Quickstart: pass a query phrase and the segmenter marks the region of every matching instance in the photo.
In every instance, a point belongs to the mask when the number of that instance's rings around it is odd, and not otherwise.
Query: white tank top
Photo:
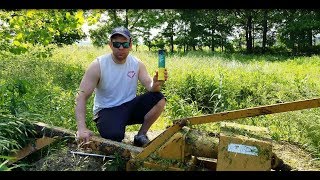
[[[96,88],[95,87],[95,92],[93,110],[94,115],[100,110],[104,108],[108,108],[120,105],[131,100],[136,97],[138,81],[139,63],[137,58],[129,54],[126,61],[124,64],[116,64],[112,59],[111,53],[106,55],[103,55],[98,57],[97,59],[99,63],[101,76],[98,84]]]

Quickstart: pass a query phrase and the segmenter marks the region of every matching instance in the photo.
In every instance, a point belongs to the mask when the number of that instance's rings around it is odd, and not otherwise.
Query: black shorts
[[[95,117],[94,120],[96,123],[97,128],[101,136],[101,137],[112,140],[121,142],[124,138],[126,125],[141,124],[144,122],[144,117],[160,100],[164,98],[164,95],[160,92],[148,92],[136,97],[132,100],[115,107],[105,108],[99,111]]]

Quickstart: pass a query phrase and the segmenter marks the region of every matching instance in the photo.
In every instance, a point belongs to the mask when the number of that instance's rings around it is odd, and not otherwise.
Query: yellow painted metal
[[[175,170],[176,167],[186,170],[192,170],[196,165],[195,163],[199,161],[191,160],[195,158],[194,154],[204,157],[217,157],[218,138],[214,137],[210,137],[205,133],[196,130],[192,130],[188,127],[182,127],[181,130],[175,133],[167,140],[161,139],[164,143],[157,148],[154,152],[149,154],[146,158],[142,159],[132,158],[127,164],[127,171],[134,171],[142,167],[157,169],[166,170]],[[203,159],[201,162],[207,164],[212,163],[212,159],[207,163]],[[169,129],[172,134],[176,129]],[[179,166],[170,163],[178,162]]]
[[[217,171],[271,171],[272,150],[272,146],[271,142],[267,141],[260,140],[243,136],[235,135],[227,135],[223,133],[220,133],[220,140],[218,150],[217,167]]]
[[[159,157],[166,159],[177,159],[183,161],[186,156],[191,154],[195,152],[192,148],[195,142],[190,144],[186,143],[186,138],[179,132],[183,126],[188,125],[192,125],[231,120],[262,115],[306,109],[320,107],[320,98],[305,100],[276,104],[267,106],[263,106],[232,111],[225,112],[214,114],[200,116],[187,118],[176,120],[174,125],[169,128],[157,137],[140,153],[128,163],[128,167],[133,166],[138,164],[145,160],[149,155],[156,151]],[[219,139],[217,142],[213,136],[210,141],[213,147],[209,150],[202,147],[207,147],[206,145],[202,146],[205,143],[201,143],[197,147],[208,152],[206,156],[213,158],[217,157],[219,155],[218,150],[218,142],[220,146]],[[269,147],[268,143],[261,143],[257,141],[253,141],[248,143],[255,143],[262,144],[262,146]],[[271,158],[269,158],[267,164],[268,164],[270,160],[270,164],[267,168],[271,167]],[[148,166],[155,166],[153,162],[149,162]],[[227,169],[227,168],[220,166],[220,170],[223,169]],[[203,153],[202,151],[196,155],[202,155]],[[238,164],[237,164],[233,168],[237,168]],[[238,169],[242,169],[239,166]]]
[[[180,132],[178,132],[172,136],[169,140],[156,151],[156,154],[160,157],[164,159],[170,159],[179,160],[183,162],[184,161],[185,153],[185,134]]]
[[[217,171],[270,171],[272,166],[272,160],[273,156],[272,151],[272,141],[268,129],[264,127],[259,127],[240,124],[232,123],[221,123],[219,143],[218,148],[217,167]]]
[[[143,163],[148,156],[154,152],[159,149],[160,145],[161,146],[170,138],[182,128],[181,124],[176,123],[163,132],[150,142],[147,147],[146,147],[138,154],[133,157],[127,162],[126,167],[126,171],[134,171],[138,169],[140,165],[141,166],[144,166],[144,163]],[[154,163],[150,163],[148,164],[152,164]]]
[[[152,153],[158,149],[162,145],[170,138],[182,128],[180,125],[181,124],[174,124],[165,131],[158,136],[150,142],[148,146],[143,149],[143,151],[135,156],[135,159],[141,160],[146,158]]]
[[[183,126],[200,124],[223,121],[257,116],[262,115],[306,109],[320,107],[320,98],[312,99],[271,105],[237,110],[194,117],[184,118],[179,120],[175,120],[174,124],[150,142],[147,147],[141,148],[97,137],[93,137],[88,145],[88,147],[102,151],[108,154],[118,150],[122,151],[122,155],[126,157],[131,156],[132,159],[129,160],[127,164],[127,170],[132,170],[137,168],[137,165],[156,166],[151,162],[145,161],[152,153],[157,152],[159,156],[163,158],[183,160],[188,156],[194,152],[188,145],[184,136],[180,131]],[[49,137],[58,136],[68,136],[74,139],[75,132],[60,128],[47,127],[45,124],[37,124],[39,128],[38,129],[45,134],[50,134]],[[217,143],[213,137],[211,143],[216,148],[210,151],[201,147],[207,147],[205,146],[199,146],[203,151],[207,151],[210,157],[216,157],[215,151],[216,153]],[[214,163],[210,162],[210,163],[213,168]],[[204,154],[202,152],[198,154]]]
[[[181,119],[180,121],[187,121],[189,125],[201,124],[221,121],[238,119],[242,118],[251,117],[262,115],[278,113],[305,109],[320,107],[320,98],[315,98],[317,99],[313,99],[297,101],[285,103],[281,103],[272,105],[250,108],[224,112],[213,114],[200,116]]]
[[[32,153],[37,151],[49,145],[55,141],[57,140],[54,138],[47,137],[44,137],[36,139],[34,143],[31,143],[29,144],[25,147],[20,150],[16,153],[12,155],[15,158],[7,163],[9,164],[9,165],[14,163],[24,158]]]

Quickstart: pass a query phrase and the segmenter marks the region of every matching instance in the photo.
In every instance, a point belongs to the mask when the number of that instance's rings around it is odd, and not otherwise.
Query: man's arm
[[[77,124],[77,130],[78,128],[77,134],[77,138],[82,139],[86,142],[89,141],[90,136],[94,133],[87,129],[86,124],[86,105],[87,101],[92,94],[95,88],[99,81],[100,77],[100,67],[97,59],[90,64],[84,75],[80,84],[78,93],[75,100],[76,103],[75,112]]]
[[[157,70],[153,78],[149,75],[145,66],[140,60],[139,62],[139,79],[142,84],[148,91],[153,92],[159,92],[161,88],[161,85],[165,82],[163,81],[159,81],[158,78],[158,72]],[[165,69],[165,80],[167,80],[167,72]]]

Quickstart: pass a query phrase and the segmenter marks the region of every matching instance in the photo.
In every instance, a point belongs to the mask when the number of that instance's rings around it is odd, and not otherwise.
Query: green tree
[[[108,9],[102,13],[103,15],[96,24],[97,28],[90,30],[90,37],[93,43],[93,45],[101,47],[107,44],[109,40],[109,34],[112,30],[114,28],[118,26],[123,26],[129,29],[133,37],[133,44],[138,45],[138,36],[142,39],[147,42],[150,38],[151,34],[150,31],[152,28],[156,28],[160,27],[161,23],[161,18],[162,18],[160,14],[161,10],[153,9]]]
[[[39,45],[46,46],[50,44],[55,44],[60,45],[67,44],[71,44],[75,42],[84,38],[86,36],[82,30],[82,26],[85,21],[82,10],[68,10],[60,9],[38,10],[28,9],[26,10],[4,10],[0,11],[0,46],[1,50],[8,50],[12,52],[17,54],[25,52],[34,45]]]

